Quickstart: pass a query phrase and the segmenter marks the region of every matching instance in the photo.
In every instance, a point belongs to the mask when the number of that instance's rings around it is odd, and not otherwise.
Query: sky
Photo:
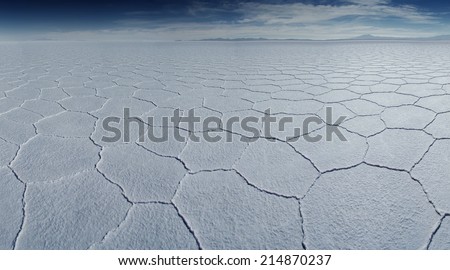
[[[364,35],[370,35],[390,37],[427,37],[450,34],[450,1],[426,0],[288,0],[239,1],[233,0],[202,1],[180,0],[90,0],[16,0],[10,1],[0,0],[0,35],[27,35],[48,38],[85,38],[167,40],[189,40],[223,38],[311,39],[319,40],[349,38]]]

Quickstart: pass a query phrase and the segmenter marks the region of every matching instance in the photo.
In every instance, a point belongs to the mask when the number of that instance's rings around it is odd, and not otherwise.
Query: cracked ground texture
[[[448,43],[330,42],[178,42],[172,43],[84,42],[0,43],[0,249],[450,249],[450,57]],[[200,125],[179,127],[158,120],[178,109],[183,113],[194,108],[201,119],[214,116],[224,120],[236,117],[262,117],[267,108],[277,118],[292,116],[294,122],[283,131],[274,130],[270,137],[261,132],[256,141],[239,141],[249,135],[239,128],[222,127],[223,133],[233,139],[232,143],[196,141],[179,142],[171,138],[165,142],[140,141],[137,128],[132,126],[129,143],[103,141],[102,119],[109,116],[122,117],[123,108],[130,108],[130,116],[141,116],[147,129],[153,128],[157,134],[166,126],[183,134],[197,135],[207,131]],[[291,130],[310,116],[319,116],[325,123],[313,125],[309,135],[320,134],[332,123],[326,117],[326,107],[331,107],[333,118],[347,116],[337,127],[348,140],[307,142],[302,132],[296,140],[287,140]],[[256,125],[255,130],[263,131],[263,125]],[[146,122],[148,116],[155,117],[153,122]]]

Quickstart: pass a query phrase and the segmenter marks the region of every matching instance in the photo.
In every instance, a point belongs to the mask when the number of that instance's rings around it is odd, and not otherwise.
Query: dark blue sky
[[[281,0],[249,1],[228,0],[224,1],[159,0],[155,1],[133,0],[124,1],[112,0],[87,1],[55,0],[26,0],[6,1],[0,0],[0,31],[6,32],[19,31],[31,31],[67,33],[73,31],[90,33],[99,32],[103,35],[126,37],[165,39],[208,38],[223,37],[227,38],[246,37],[287,38],[307,38],[322,39],[348,37],[367,34],[402,37],[443,35],[450,34],[450,3],[436,0],[326,0],[283,1]]]

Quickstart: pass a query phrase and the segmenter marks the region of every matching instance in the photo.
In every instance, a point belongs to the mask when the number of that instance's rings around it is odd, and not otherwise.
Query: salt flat
[[[441,42],[96,42],[4,42],[0,46],[0,249],[446,249],[450,249],[450,43]],[[273,130],[269,137],[260,122],[254,127],[260,134],[252,139],[239,127],[222,126],[220,130],[231,138],[231,142],[178,141],[171,137],[164,142],[140,141],[136,123],[131,129],[130,142],[104,142],[103,121],[109,116],[123,117],[123,108],[129,108],[132,116],[142,118],[146,128],[162,133],[165,128],[193,136],[209,132],[203,125],[179,125],[158,121],[178,108],[185,117],[192,108],[201,119],[214,116],[220,119],[262,117],[268,108],[275,118],[292,117],[293,123],[284,130]],[[327,108],[331,108],[333,119],[346,116],[337,128],[346,138],[312,142],[301,138],[322,133],[335,122],[328,120]],[[296,140],[289,139],[290,131],[310,117],[321,119],[308,133],[299,133]],[[156,121],[149,123],[147,117],[155,117]]]

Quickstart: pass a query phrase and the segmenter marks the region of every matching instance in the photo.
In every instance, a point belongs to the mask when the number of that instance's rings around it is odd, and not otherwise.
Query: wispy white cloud
[[[245,17],[239,22],[244,23],[279,24],[308,24],[321,23],[350,16],[357,17],[364,17],[387,18],[389,17],[402,19],[410,23],[435,23],[437,18],[430,13],[421,11],[414,7],[409,5],[401,5],[397,6],[391,5],[390,1],[384,0],[348,0],[346,5],[318,5],[299,3],[279,4],[244,3],[238,8]]]

